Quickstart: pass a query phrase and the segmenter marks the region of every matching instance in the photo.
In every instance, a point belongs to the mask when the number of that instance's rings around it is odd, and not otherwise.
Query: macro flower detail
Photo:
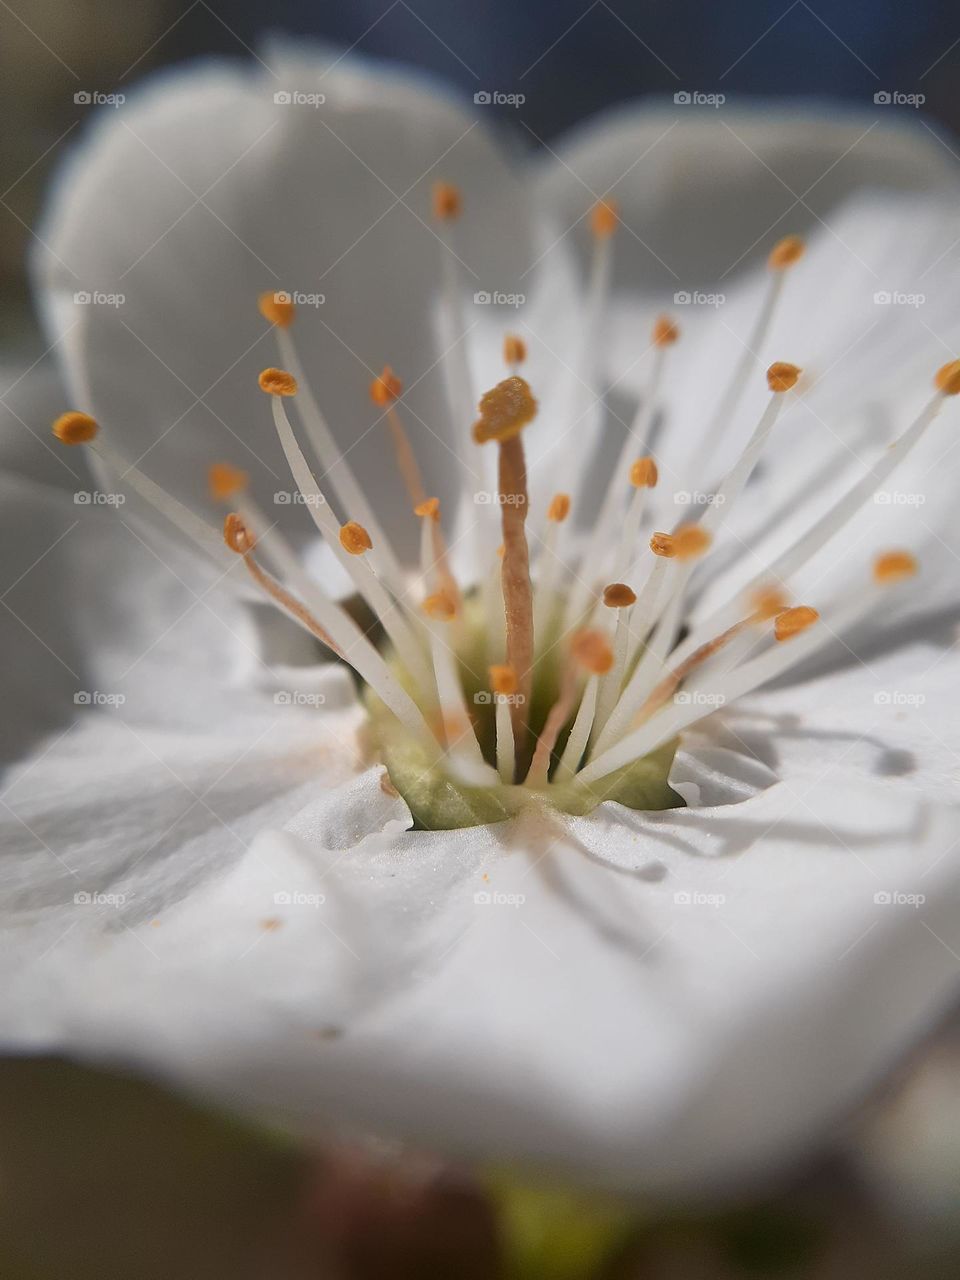
[[[957,936],[954,465],[958,390],[956,176],[891,125],[870,132],[855,180],[840,182],[857,131],[842,121],[785,125],[728,109],[722,125],[690,110],[670,130],[654,111],[598,122],[532,164],[506,154],[468,108],[409,78],[291,48],[271,56],[281,85],[325,97],[315,112],[277,103],[267,76],[209,67],[147,88],[87,138],[54,190],[33,263],[40,307],[66,376],[59,410],[35,412],[60,489],[3,477],[5,716],[17,738],[4,794],[3,1029],[9,1043],[131,1063],[301,1133],[330,1123],[496,1164],[538,1167],[602,1188],[664,1192],[765,1175],[850,1109],[957,997]],[[837,194],[814,215],[765,203],[772,158]],[[872,300],[924,280],[924,311]],[[73,304],[77,289],[125,295],[123,309]]]
[[[648,339],[656,363],[602,501],[585,515],[576,542],[565,549],[539,534],[540,561],[531,569],[527,464],[522,435],[539,411],[529,383],[514,371],[481,396],[471,434],[474,446],[497,445],[499,525],[486,522],[487,591],[476,582],[457,582],[451,570],[439,498],[426,498],[420,468],[399,412],[403,384],[388,365],[371,384],[371,399],[385,411],[393,441],[398,484],[406,490],[422,532],[418,583],[354,517],[374,522],[373,508],[349,468],[325,490],[315,472],[334,446],[315,392],[299,398],[304,368],[293,341],[295,306],[282,295],[260,297],[260,312],[277,330],[279,352],[298,373],[271,366],[259,373],[259,388],[270,397],[273,422],[299,493],[323,540],[380,626],[387,649],[378,648],[307,571],[276,527],[247,497],[243,473],[230,463],[212,464],[211,497],[241,503],[224,521],[224,539],[268,600],[354,669],[367,686],[375,733],[393,782],[424,829],[465,826],[504,819],[546,804],[571,813],[586,813],[604,800],[620,800],[634,808],[659,809],[682,803],[666,782],[678,736],[704,715],[776,679],[880,606],[882,595],[918,568],[909,552],[878,552],[872,580],[852,599],[833,600],[824,623],[817,608],[789,604],[789,578],[852,520],[929,428],[947,399],[960,392],[960,360],[946,364],[935,374],[935,394],[886,454],[742,591],[697,624],[689,616],[690,587],[736,502],[740,502],[789,395],[801,386],[802,369],[778,360],[765,370],[769,400],[737,458],[708,495],[699,521],[679,521],[671,531],[644,530],[645,501],[661,480],[650,442],[665,354],[681,338],[678,324],[666,314],[656,317]],[[61,443],[89,445],[198,547],[211,550],[217,534],[125,460],[97,445],[98,425],[85,413],[71,410],[53,425]],[[774,245],[767,262],[771,283],[754,330],[758,347],[773,323],[786,272],[803,259],[803,241],[791,234]],[[720,435],[729,429],[757,361],[742,360],[717,395],[722,412],[710,425]],[[591,214],[597,262],[605,260],[617,221],[603,202]],[[441,218],[464,214],[459,192],[446,182],[434,190]],[[545,512],[533,512],[542,524],[566,524],[570,495],[555,493]],[[303,406],[301,426],[316,447],[313,462],[303,451],[284,402]],[[508,333],[503,344],[506,365],[519,370],[526,356],[523,341]],[[280,581],[259,563],[260,546],[280,573]],[[614,630],[605,630],[604,606],[618,611]]]

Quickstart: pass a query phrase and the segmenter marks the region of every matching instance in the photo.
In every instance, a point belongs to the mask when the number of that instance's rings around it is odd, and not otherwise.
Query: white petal
[[[392,467],[383,467],[384,434],[368,395],[369,380],[389,361],[408,384],[408,426],[421,453],[431,492],[457,473],[459,431],[451,432],[432,333],[430,301],[438,286],[442,248],[430,220],[430,187],[438,177],[460,183],[468,213],[459,225],[458,247],[468,288],[498,287],[517,273],[511,264],[526,259],[526,217],[520,189],[477,119],[450,98],[402,76],[324,54],[269,53],[270,72],[211,66],[155,80],[95,131],[61,179],[42,235],[51,250],[40,254],[36,267],[51,328],[59,334],[80,318],[64,343],[75,396],[89,386],[93,407],[118,445],[151,473],[202,507],[207,464],[224,456],[250,470],[265,506],[307,531],[305,512],[272,506],[273,493],[291,488],[255,379],[260,368],[278,362],[272,336],[255,306],[258,293],[271,289],[324,295],[324,304],[300,306],[295,331],[299,351],[330,422],[378,510],[388,518],[399,494]],[[415,555],[417,529],[404,499],[397,508],[405,519],[391,531]],[[79,290],[124,295],[122,305],[73,305]],[[326,95],[322,107],[274,103],[277,91]]]
[[[767,250],[782,234],[815,226],[851,193],[868,186],[909,191],[956,190],[957,170],[950,152],[926,129],[897,121],[879,124],[875,115],[798,112],[766,104],[743,111],[731,106],[716,111],[664,103],[619,108],[574,130],[554,148],[556,157],[544,160],[540,180],[541,200],[570,226],[593,197],[609,193],[618,201],[626,228],[618,238],[618,273],[621,288],[668,292],[717,281],[756,252]]]

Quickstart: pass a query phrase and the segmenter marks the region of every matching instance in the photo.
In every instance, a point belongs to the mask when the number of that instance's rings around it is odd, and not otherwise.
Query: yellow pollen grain
[[[785,641],[807,629],[817,622],[820,616],[817,610],[809,606],[797,606],[785,610],[776,617],[774,628],[774,633],[776,641]]]
[[[74,410],[63,414],[53,423],[52,430],[56,438],[66,445],[78,445],[88,443],[96,437],[99,427],[95,419],[89,415]]]
[[[603,602],[606,607],[619,609],[632,606],[636,600],[636,594],[628,584],[622,583],[610,583],[603,590]]]
[[[767,369],[767,381],[770,390],[775,393],[783,393],[793,388],[796,384],[802,371],[799,367],[787,362],[775,362]]]
[[[361,555],[372,548],[372,542],[369,534],[365,527],[355,521],[349,521],[340,527],[339,538],[342,547],[351,555]]]
[[[935,378],[935,385],[944,395],[955,395],[960,394],[960,359],[943,365],[938,371]]]
[[[677,555],[676,542],[674,535],[664,532],[655,532],[650,539],[650,549],[655,555],[666,558],[671,558]]]
[[[675,344],[680,336],[680,329],[676,322],[670,317],[664,314],[657,317],[654,323],[652,331],[652,342],[659,347],[664,347]]]
[[[803,256],[806,247],[803,239],[796,235],[788,235],[780,240],[773,248],[768,257],[768,268],[773,271],[783,271],[795,264]]]
[[[526,360],[527,354],[526,342],[521,337],[514,335],[508,335],[504,338],[503,353],[504,361],[509,366],[520,364]]]
[[[382,407],[390,406],[399,398],[403,390],[403,384],[388,364],[379,376],[373,379],[370,385],[370,396],[374,403]]]
[[[255,541],[252,533],[240,515],[235,512],[231,512],[225,517],[223,529],[224,540],[229,549],[240,555],[246,555],[254,549]]]
[[[284,370],[271,367],[263,370],[259,375],[258,382],[261,390],[269,394],[281,396],[292,396],[296,395],[298,388],[297,382],[293,375]]]
[[[571,499],[569,494],[560,492],[554,495],[549,504],[547,512],[547,520],[558,524],[562,523],[568,518],[571,507]]]
[[[593,206],[590,217],[590,226],[593,236],[597,239],[607,239],[613,235],[619,222],[619,209],[617,203],[610,199],[602,199]]]
[[[414,508],[414,513],[417,517],[424,518],[428,518],[437,521],[440,519],[440,501],[438,497],[431,497],[418,504]]]
[[[450,621],[456,616],[456,605],[449,593],[442,590],[425,598],[422,605],[423,611],[430,618],[441,621]]]
[[[208,489],[211,499],[215,502],[223,502],[228,501],[248,487],[249,481],[249,473],[228,463],[212,463],[208,470]]]
[[[521,377],[514,375],[502,381],[482,396],[478,407],[480,416],[473,426],[473,440],[480,445],[493,440],[503,443],[517,436],[536,415],[537,404],[526,381]]]
[[[874,580],[880,583],[887,584],[913,576],[918,572],[919,565],[916,559],[910,552],[903,550],[896,550],[881,554],[874,560],[873,571]]]
[[[605,634],[599,630],[587,629],[576,634],[571,641],[571,654],[578,663],[592,674],[604,675],[613,667],[614,658],[613,651]]]
[[[518,679],[514,667],[508,664],[496,664],[489,667],[489,675],[492,691],[498,695],[509,696],[516,693],[518,686]]]
[[[652,457],[646,456],[634,461],[630,469],[630,483],[636,488],[648,487],[652,488],[657,485],[659,476],[657,465]]]
[[[752,614],[757,621],[767,621],[777,616],[789,608],[788,598],[784,592],[773,586],[758,589],[751,594]]]
[[[295,306],[289,293],[284,292],[265,291],[258,296],[258,308],[262,316],[269,322],[282,328],[287,328],[292,324],[295,314]]]
[[[439,221],[451,221],[457,219],[462,211],[462,198],[460,190],[456,185],[447,182],[439,181],[433,184],[432,195],[432,204],[433,216]]]
[[[711,535],[700,525],[696,523],[690,523],[678,527],[675,531],[674,536],[675,555],[682,560],[694,559],[704,554],[710,547],[712,540]]]

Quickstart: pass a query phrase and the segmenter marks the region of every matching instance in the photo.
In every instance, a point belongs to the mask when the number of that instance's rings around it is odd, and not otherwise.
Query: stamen
[[[433,215],[439,225],[437,235],[439,241],[442,282],[441,303],[446,323],[442,357],[452,422],[465,421],[476,402],[477,395],[465,340],[468,327],[465,321],[460,262],[456,249],[455,225],[461,215],[463,203],[460,189],[448,182],[436,182],[433,188]]]
[[[879,583],[891,583],[915,575],[918,571],[918,563],[916,559],[910,552],[900,550],[883,553],[874,562],[873,571],[875,580]]]
[[[593,243],[591,261],[578,348],[572,361],[570,390],[565,399],[570,406],[569,415],[564,424],[564,432],[583,432],[595,401],[603,399],[598,387],[600,371],[600,354],[610,290],[613,259],[614,234],[619,222],[619,210],[614,200],[604,199],[594,205],[589,218]],[[583,484],[589,468],[585,466],[575,475],[572,496],[575,509],[580,510]]]
[[[673,737],[688,724],[703,717],[703,709],[692,702],[679,707],[673,702],[653,715],[642,725],[590,761],[577,777],[583,783],[591,783],[638,757],[646,754]],[[776,644],[735,671],[726,685],[720,684],[713,692],[717,705],[724,705],[754,688],[774,678],[806,653],[801,651],[804,642],[794,640],[792,644]],[[794,636],[806,631],[818,638],[811,628],[819,616],[815,610],[802,606],[797,610],[810,620],[799,626]]]
[[[629,477],[633,491],[624,523],[614,564],[614,576],[620,578],[626,575],[636,554],[635,550],[647,495],[646,491],[655,487],[659,481],[658,469],[653,457],[644,457],[636,460],[631,466]]]
[[[760,588],[772,581],[783,582],[788,580],[823,548],[870,500],[885,484],[895,469],[916,447],[940,411],[947,397],[960,394],[960,360],[943,366],[934,379],[938,390],[908,429],[887,448],[862,479],[854,483],[815,524],[745,586],[746,592]],[[681,653],[692,651],[705,637],[728,624],[735,616],[735,607],[728,604],[719,607],[696,625],[681,647]]]
[[[424,538],[432,551],[431,570],[435,569],[437,577],[443,589],[454,602],[455,612],[459,615],[462,610],[462,597],[449,564],[447,548],[440,522],[440,503],[438,497],[426,498],[414,506],[414,514],[423,520],[423,527],[421,537],[421,564],[426,563],[423,558]]]
[[[636,594],[628,584],[618,582],[609,584],[604,589],[602,600],[605,607],[617,610],[617,619],[614,638],[614,658],[612,668],[602,681],[599,692],[592,731],[598,732],[603,728],[619,696],[625,675],[630,637],[630,623],[631,611],[637,600]]]
[[[71,446],[89,443],[95,439],[99,429],[96,420],[89,415],[74,410],[63,414],[54,423],[52,429],[54,435],[63,443]]]
[[[810,627],[819,620],[819,613],[810,606],[797,606],[786,610],[775,617],[774,635],[778,642],[788,640]]]
[[[625,731],[640,707],[648,697],[665,664],[666,657],[675,642],[686,583],[693,566],[711,545],[710,533],[701,524],[682,525],[672,534],[654,534],[649,545],[657,559],[641,597],[645,606],[643,613],[636,609],[646,628],[653,628],[641,657],[597,738],[594,753],[602,753]]]
[[[85,445],[94,451],[111,473],[121,482],[125,482],[149,504],[208,555],[222,568],[233,570],[234,562],[225,554],[222,541],[215,530],[188,508],[174,498],[104,442],[98,423],[89,415],[73,411],[60,416],[55,422],[52,429],[57,439],[68,445]]]
[[[453,620],[457,613],[456,604],[446,591],[441,590],[424,598],[422,607],[425,614],[433,620],[447,622]]]
[[[780,240],[768,256],[768,268],[770,272],[770,282],[756,321],[701,441],[701,447],[709,444],[712,449],[718,448],[733,421],[754,367],[760,360],[763,345],[771,329],[774,316],[790,269],[803,255],[806,246],[799,236],[789,235]]]
[[[672,318],[662,314],[655,320],[651,336],[654,351],[653,366],[648,386],[641,397],[612,474],[612,480],[606,492],[591,536],[584,551],[579,577],[572,585],[565,621],[568,628],[575,625],[584,612],[595,574],[602,571],[609,547],[619,546],[614,574],[617,578],[626,573],[633,544],[623,535],[618,541],[613,537],[618,515],[622,510],[625,491],[620,488],[621,478],[628,473],[631,458],[648,447],[655,415],[657,411],[667,349],[679,340],[680,330]],[[642,506],[634,493],[631,508],[639,508],[634,514],[638,520]],[[653,483],[657,484],[657,469],[651,457]]]
[[[462,198],[458,187],[448,182],[439,181],[434,183],[432,192],[433,212],[435,218],[439,221],[451,221],[460,217],[462,210]]]
[[[565,493],[557,493],[551,500],[547,513],[547,519],[554,524],[561,524],[568,518],[571,505],[570,495]]]
[[[614,233],[619,223],[619,208],[616,201],[609,199],[601,199],[592,208],[590,218],[590,225],[593,236],[598,240],[609,239]]]
[[[349,521],[341,527],[339,535],[340,542],[344,549],[351,555],[361,555],[372,548],[372,542],[369,534],[363,526],[354,521]]]
[[[258,300],[258,307],[261,314],[270,324],[284,328],[288,328],[293,322],[295,315],[295,305],[287,293],[266,291],[260,294]]]
[[[415,507],[423,502],[427,496],[413,449],[406,431],[395,407],[397,400],[402,393],[402,383],[389,366],[385,366],[381,374],[373,380],[370,386],[370,395],[375,404],[386,410],[386,417],[391,434],[397,466],[405,485],[411,502]]]
[[[515,375],[519,373],[519,367],[527,359],[527,351],[526,344],[521,337],[514,335],[507,335],[504,340],[503,354],[505,363],[510,369],[511,373]]]
[[[271,401],[275,427],[293,476],[316,526],[354,582],[357,590],[380,620],[400,657],[426,697],[430,697],[432,685],[428,667],[420,652],[417,642],[396,600],[389,595],[366,556],[347,552],[341,538],[341,530],[297,442],[283,406],[283,396],[288,392],[271,392]],[[285,385],[282,378],[261,376],[261,386]],[[268,374],[282,374],[284,371],[270,370]]]
[[[302,369],[292,336],[291,327],[295,309],[291,302],[286,325],[272,320],[283,367],[289,369],[298,386],[297,409],[311,446],[337,498],[342,513],[351,512],[369,529],[376,544],[375,562],[380,573],[398,594],[403,591],[406,577],[377,519],[342,450],[336,442]]]
[[[506,659],[518,674],[519,696],[512,708],[516,755],[521,763],[525,755],[526,710],[531,693],[534,652],[533,596],[529,570],[529,553],[525,531],[528,503],[525,457],[520,432],[536,416],[537,404],[523,378],[513,376],[499,383],[480,399],[478,418],[473,427],[473,439],[478,443],[496,440],[499,447],[499,475],[498,480],[504,548],[501,577],[506,625]]]
[[[550,763],[559,735],[571,712],[576,697],[577,681],[577,667],[583,668],[594,676],[603,676],[613,659],[606,637],[601,632],[584,630],[572,637],[570,648],[570,661],[565,664],[556,703],[550,709],[536,745],[524,787],[547,787]],[[595,692],[590,701],[590,718],[593,718]],[[581,703],[581,710],[586,696],[586,690]],[[586,731],[590,734],[589,722]]]
[[[298,574],[297,586],[312,606],[312,612],[287,592],[257,563],[253,555],[255,538],[238,513],[229,513],[225,520],[223,534],[227,547],[241,557],[252,578],[274,603],[350,664],[413,736],[426,747],[434,760],[438,756],[437,745],[419,709],[397,680],[380,655],[353,620],[328,598],[317,583]]]
[[[559,528],[569,517],[571,506],[570,496],[565,493],[556,493],[552,498],[547,509],[544,531],[541,538],[541,547],[537,558],[538,575],[535,587],[534,627],[536,645],[539,652],[548,641],[553,629],[560,604],[557,593],[557,581],[563,565],[558,553]]]
[[[592,730],[601,680],[609,675],[614,667],[615,656],[604,633],[597,631],[584,631],[575,637],[571,648],[574,658],[588,671],[589,675],[576,716],[555,774],[555,782],[565,782],[573,776],[586,748]]]
[[[261,390],[271,395],[289,397],[297,394],[298,386],[296,378],[287,371],[275,368],[267,368],[260,373],[258,380]]]
[[[491,687],[495,703],[496,755],[498,773],[502,782],[509,785],[513,783],[515,770],[515,750],[510,710],[510,698],[517,694],[518,682],[516,672],[511,666],[504,664],[495,664],[490,667],[489,672]]]
[[[208,487],[211,498],[214,502],[221,503],[230,501],[239,494],[245,492],[249,484],[249,474],[245,471],[235,467],[228,463],[222,462],[212,464],[208,471]]]
[[[440,515],[440,502],[438,497],[431,497],[416,505],[414,509],[414,514],[419,518],[430,519],[435,521],[439,521]]]
[[[484,760],[469,714],[457,664],[456,654],[443,633],[445,626],[457,617],[456,602],[442,589],[424,599],[422,608],[427,619],[439,703],[447,749],[447,763],[451,773],[470,785],[485,786],[499,781],[498,775]]]

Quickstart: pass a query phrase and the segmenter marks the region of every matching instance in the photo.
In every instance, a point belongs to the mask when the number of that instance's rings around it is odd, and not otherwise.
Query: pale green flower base
[[[450,830],[507,820],[537,804],[580,817],[608,799],[638,810],[659,810],[683,806],[683,800],[666,782],[677,746],[676,740],[591,785],[574,782],[540,788],[503,785],[481,788],[464,786],[433,765],[425,749],[403,728],[369,688],[364,695],[370,715],[371,746],[386,765],[392,783],[407,802],[419,829]],[[483,620],[477,595],[467,600],[458,638],[459,673],[482,752],[489,763],[495,763],[495,709],[480,674],[487,671]],[[536,665],[529,714],[531,748],[557,696],[560,645],[548,642]],[[396,676],[410,689],[404,669],[387,653]],[[570,725],[561,733],[556,750],[562,751]]]
[[[469,787],[455,781],[432,765],[425,749],[408,735],[385,710],[371,716],[374,739],[392,782],[407,803],[419,828],[434,830],[447,830],[503,821],[539,803],[571,815],[586,815],[604,800],[613,800],[633,809],[660,810],[684,805],[681,797],[668,786],[667,778],[676,748],[674,741],[590,786],[574,782],[540,788],[506,785],[484,788]]]

